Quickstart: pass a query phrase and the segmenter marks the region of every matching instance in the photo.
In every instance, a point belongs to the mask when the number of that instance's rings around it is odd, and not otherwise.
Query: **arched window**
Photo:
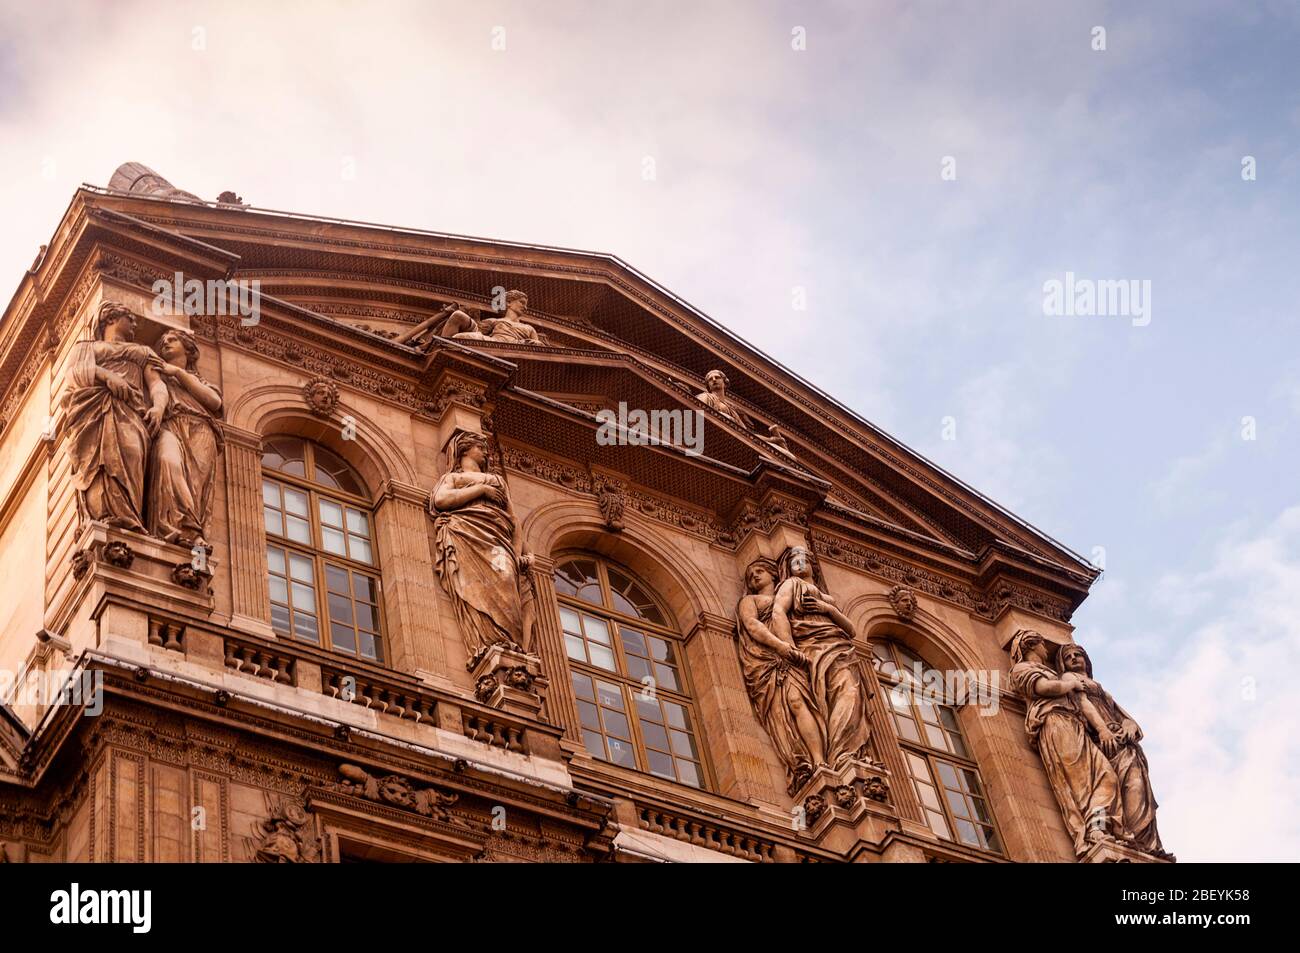
[[[890,706],[908,770],[931,829],[942,838],[985,850],[1001,852],[1002,848],[977,765],[965,742],[954,707],[931,697],[922,687],[947,684],[941,675],[900,642],[872,640],[873,662]]]
[[[592,757],[697,787],[706,786],[703,762],[695,737],[695,719],[683,664],[681,641],[655,597],[626,571],[600,557],[584,555],[560,559],[555,578],[560,614],[585,744]]]
[[[370,507],[364,487],[354,469],[327,448],[292,436],[275,436],[263,441],[263,495],[272,627],[279,634],[382,663],[384,659],[377,565],[374,553]]]

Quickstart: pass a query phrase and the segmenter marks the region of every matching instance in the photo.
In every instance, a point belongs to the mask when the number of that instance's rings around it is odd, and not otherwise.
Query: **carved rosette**
[[[306,383],[303,387],[303,394],[304,400],[310,411],[317,416],[328,418],[333,415],[339,405],[339,393],[337,385],[332,381],[323,377],[316,377]]]

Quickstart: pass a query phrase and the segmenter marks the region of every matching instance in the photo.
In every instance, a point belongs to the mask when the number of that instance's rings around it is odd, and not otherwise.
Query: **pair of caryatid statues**
[[[819,588],[814,578],[812,557],[806,548],[797,546],[789,548],[777,562],[760,557],[745,569],[746,593],[737,608],[739,654],[745,684],[756,714],[787,770],[788,791],[792,796],[807,783],[819,767],[838,769],[853,761],[871,761],[868,713],[869,684],[854,642],[855,626],[839,609],[833,597]]]
[[[1151,789],[1148,764],[1139,742],[1143,736],[1138,725],[1093,678],[1092,664],[1084,648],[1072,643],[1054,647],[1037,631],[1019,630],[1010,645],[1012,686],[1028,701],[1026,727],[1032,747],[1039,753],[1077,854],[1082,855],[1098,843],[1111,838],[1163,859],[1169,857],[1162,847],[1156,824],[1157,804]]]
[[[532,559],[516,546],[516,524],[504,475],[491,471],[487,439],[481,435],[463,430],[449,443],[449,470],[441,477],[429,499],[435,530],[435,571],[450,599],[468,652],[467,668],[471,668],[495,644],[521,653],[531,653],[535,611],[533,590],[527,574]]]
[[[152,348],[134,342],[138,319],[127,307],[109,302],[101,306],[94,324],[93,341],[82,341],[73,348],[65,406],[70,460],[81,518],[149,535],[188,547],[208,547],[204,537],[211,512],[216,462],[224,444],[218,420],[223,410],[221,391],[197,374],[199,348],[190,332],[169,328]]]

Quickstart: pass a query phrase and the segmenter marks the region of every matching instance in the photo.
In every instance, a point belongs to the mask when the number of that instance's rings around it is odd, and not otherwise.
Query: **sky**
[[[1183,860],[1300,860],[1300,736],[1290,689],[1300,683],[1300,335],[1300,4],[1288,2],[774,2],[186,3],[2,3],[0,16],[0,287],[15,288],[81,182],[105,185],[116,165],[135,159],[205,199],[231,188],[254,206],[614,253],[952,473],[1105,568],[1074,622],[1102,683],[1144,728],[1164,843]],[[1133,281],[1150,291],[1145,314],[1046,314],[1044,286],[1069,274],[1086,281]]]

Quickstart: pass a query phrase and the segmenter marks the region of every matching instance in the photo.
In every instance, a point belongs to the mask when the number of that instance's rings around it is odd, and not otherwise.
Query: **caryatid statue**
[[[1057,649],[1057,660],[1063,678],[1073,678],[1084,687],[1079,699],[1093,738],[1114,769],[1117,776],[1124,831],[1135,847],[1160,857],[1171,857],[1163,848],[1156,826],[1157,803],[1152,791],[1147,760],[1139,743],[1144,735],[1138,725],[1093,678],[1092,664],[1086,651],[1078,644],[1066,644]]]
[[[472,668],[490,646],[500,644],[521,652],[529,652],[533,622],[533,602],[525,574],[530,558],[517,552],[515,544],[515,525],[504,476],[489,471],[487,442],[481,434],[460,431],[451,443],[449,471],[442,476],[431,495],[431,512],[435,520],[436,572],[453,605],[469,657],[467,667]]]
[[[780,563],[780,580],[773,597],[770,628],[773,635],[781,641],[794,646],[806,661],[807,678],[825,742],[818,762],[837,770],[853,760],[870,761],[870,729],[867,715],[868,683],[854,642],[856,631],[851,621],[840,611],[832,597],[819,589],[814,580],[811,554],[802,545],[788,549]]]
[[[149,347],[135,343],[136,316],[123,305],[107,302],[100,307],[94,326],[94,340],[79,343],[74,349],[70,365],[66,423],[70,434],[69,455],[81,518],[136,532],[145,532],[145,474],[151,440],[163,424],[170,397],[161,369],[162,361]]]
[[[811,777],[816,766],[826,761],[826,738],[824,721],[819,715],[809,679],[810,658],[792,643],[777,636],[771,629],[772,609],[775,595],[776,567],[771,560],[760,558],[750,563],[745,572],[746,593],[737,606],[738,651],[745,685],[757,718],[767,733],[787,772],[788,792],[793,796]]]
[[[1113,766],[1091,735],[1085,700],[1088,690],[1086,681],[1071,673],[1063,674],[1052,666],[1052,652],[1042,634],[1031,630],[1020,630],[1013,637],[1010,648],[1012,663],[1010,674],[1012,686],[1027,700],[1026,728],[1031,746],[1037,750],[1078,856],[1109,836],[1126,839],[1119,798],[1119,779]]]
[[[199,350],[193,336],[187,331],[172,329],[165,332],[155,347],[163,362],[158,369],[168,388],[169,401],[163,421],[153,446],[148,499],[148,528],[150,533],[165,540],[191,547],[207,545],[204,537],[211,512],[215,471],[223,440],[217,420],[222,414],[223,405],[221,392],[196,373]]]

